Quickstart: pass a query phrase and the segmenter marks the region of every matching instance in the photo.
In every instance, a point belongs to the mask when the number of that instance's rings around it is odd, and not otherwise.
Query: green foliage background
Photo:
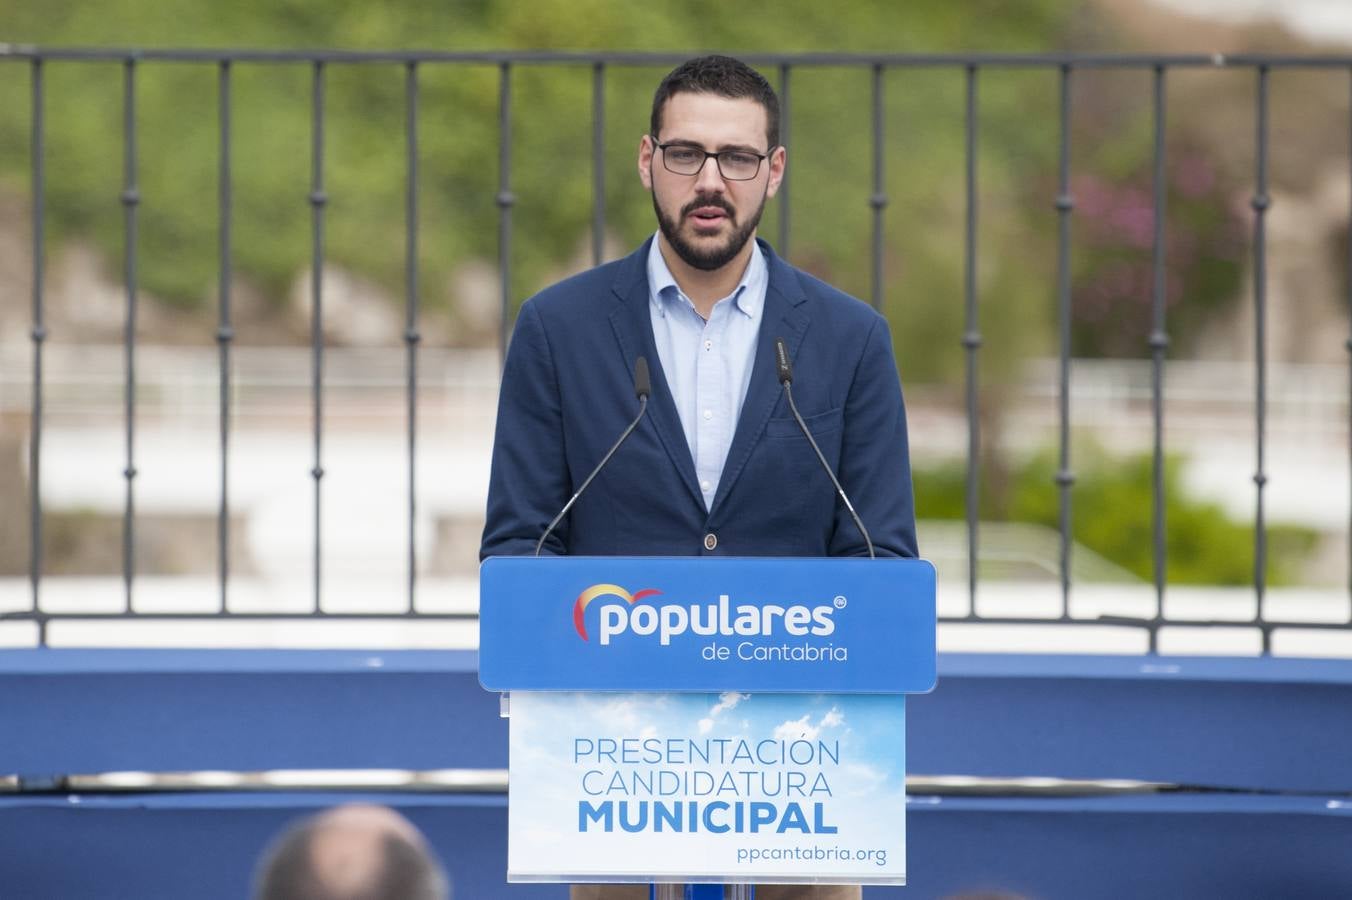
[[[1104,40],[1083,5],[1065,0],[927,0],[781,1],[771,6],[699,2],[629,3],[612,0],[386,0],[242,0],[218,4],[140,0],[0,0],[0,40],[49,46],[395,50],[626,50],[676,52],[1029,52],[1076,49]],[[886,73],[885,301],[903,377],[910,384],[961,383],[964,358],[964,71],[948,67],[895,69]],[[1059,81],[1055,69],[984,69],[979,82],[979,295],[983,415],[998,416],[1019,361],[1054,348]],[[210,332],[218,273],[218,72],[213,65],[146,63],[137,68],[140,284],[163,301],[202,314],[204,340]],[[494,65],[426,64],[420,68],[419,292],[427,315],[446,321],[453,344],[484,339],[461,330],[452,275],[470,261],[497,262],[499,70]],[[792,73],[789,130],[790,259],[864,299],[871,293],[872,191],[871,74],[867,67],[803,66]],[[311,69],[303,64],[245,64],[232,67],[234,278],[255,286],[276,309],[311,258]],[[592,258],[592,74],[589,65],[517,66],[512,70],[513,245],[510,293],[515,302]],[[333,65],[326,68],[325,174],[327,258],[404,295],[405,70],[397,64]],[[115,271],[123,251],[123,65],[64,61],[45,66],[47,238],[52,249],[75,236],[92,239]],[[1139,183],[1150,153],[1146,82],[1090,72],[1077,75],[1075,170],[1113,184]],[[635,175],[635,149],[648,120],[652,91],[667,66],[611,66],[605,80],[607,228],[620,247],[633,247],[654,228],[650,204]],[[1149,577],[1149,475],[1145,461],[1116,466],[1098,458],[1075,487],[1076,508],[1121,511],[1120,517],[1075,515],[1076,539],[1144,577]],[[1168,469],[1171,581],[1248,582],[1250,531],[1178,495],[1175,465]],[[29,196],[30,66],[0,57],[0,196]],[[1052,460],[1043,458],[988,478],[984,516],[1056,524]],[[962,469],[917,471],[920,513],[929,517],[962,516]],[[1275,533],[1274,578],[1288,577],[1283,547],[1305,547],[1306,538]],[[1076,264],[1076,285],[1095,282],[1093,246]],[[1202,261],[1224,267],[1210,309],[1237,278],[1232,261]],[[761,235],[777,241],[780,210],[770,202]],[[1169,133],[1186,144],[1189,118],[1177,115]]]
[[[1153,462],[1149,454],[1125,458],[1108,456],[1101,448],[1086,444],[1076,448],[1076,481],[1072,495],[1071,526],[1073,539],[1142,579],[1153,580]],[[1179,459],[1166,459],[1164,477],[1166,536],[1166,580],[1173,584],[1252,585],[1254,569],[1254,526],[1232,520],[1218,504],[1189,497],[1182,488]],[[1047,487],[1053,484],[1058,461],[1053,453],[1043,453],[1017,465],[1005,478],[1007,485],[1003,493],[983,492],[980,504],[981,519],[1029,522],[1055,529],[1059,527],[1059,493]],[[921,519],[964,519],[967,471],[963,462],[916,468],[914,475],[917,515]],[[1268,580],[1273,585],[1302,583],[1302,563],[1317,544],[1317,535],[1309,529],[1290,525],[1268,526]],[[991,472],[982,476],[989,483]]]
[[[771,9],[680,0],[656,5],[584,0],[497,2],[402,0],[380,4],[318,0],[221,4],[59,0],[40,5],[3,0],[7,40],[53,46],[483,50],[539,49],[913,52],[966,49],[1007,52],[1055,49],[1068,39],[1074,16],[1062,0],[1023,3],[865,0],[845,6],[786,0]],[[963,71],[906,68],[886,77],[886,298],[905,377],[930,381],[958,378],[963,311]],[[1023,193],[1035,171],[1052,171],[1056,74],[1011,70],[981,83],[982,286],[994,295],[982,307],[982,328],[1002,335],[983,352],[984,372],[996,383],[1044,339],[1051,308],[1051,205],[1040,202],[1031,221]],[[214,66],[153,63],[137,67],[139,275],[145,290],[189,310],[211,303],[217,279],[217,73]],[[792,75],[790,162],[792,226],[790,258],[859,296],[870,295],[872,156],[869,70],[805,66]],[[235,272],[277,303],[310,260],[310,77],[304,64],[238,64],[232,72]],[[468,259],[497,259],[498,71],[494,66],[428,64],[420,69],[420,292],[431,314],[456,319],[449,275]],[[513,236],[511,295],[517,302],[560,274],[589,260],[592,199],[590,67],[519,66],[512,72]],[[399,65],[329,65],[326,77],[327,254],[330,260],[403,293],[404,73]],[[45,66],[48,240],[90,234],[111,261],[122,254],[122,65],[115,63],[53,63]],[[634,150],[647,122],[652,90],[666,67],[611,67],[606,84],[607,226],[623,247],[634,245],[653,229],[651,207],[634,174]],[[29,190],[30,67],[0,62],[0,186],[21,197]],[[778,212],[772,200],[761,229],[773,242],[778,236]]]

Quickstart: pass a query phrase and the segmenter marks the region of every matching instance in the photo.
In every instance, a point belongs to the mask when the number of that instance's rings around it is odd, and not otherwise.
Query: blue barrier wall
[[[1047,800],[915,798],[909,807],[908,850],[911,884],[906,888],[869,888],[865,900],[938,898],[964,891],[1010,889],[1030,898],[1085,900],[1092,898],[1214,898],[1266,900],[1348,897],[1352,882],[1352,808],[1329,809],[1324,801],[1302,798],[1186,797]],[[314,794],[117,795],[116,797],[0,797],[0,896],[10,900],[240,900],[247,896],[250,874],[265,844],[290,820],[344,800],[363,799],[395,805],[423,830],[450,869],[459,900],[502,898],[565,900],[568,891],[561,885],[507,885],[503,879],[506,862],[506,802],[504,797]]]
[[[498,699],[477,686],[475,653],[464,651],[294,651],[17,650],[0,652],[0,774],[90,773],[113,770],[258,770],[272,768],[506,768],[507,722],[498,716]],[[1136,779],[1257,789],[1352,793],[1352,661],[1338,660],[941,655],[937,690],[908,700],[910,770],[917,773]]]
[[[911,697],[908,752],[915,773],[1141,779],[1213,786],[1225,791],[1105,798],[911,798],[909,844],[912,888],[869,890],[867,897],[939,897],[955,891],[1001,887],[1036,897],[1315,897],[1352,895],[1352,662],[1316,660],[1010,656],[941,656],[939,688],[931,695]],[[0,774],[39,776],[102,771],[303,768],[505,768],[506,727],[495,696],[478,689],[473,653],[406,651],[117,651],[21,650],[0,652]],[[254,861],[267,839],[291,818],[356,795],[235,793],[159,795],[0,794],[0,898],[241,898]],[[499,795],[396,794],[373,798],[402,808],[428,833],[454,872],[463,897],[565,897],[558,886],[505,886],[505,798]]]

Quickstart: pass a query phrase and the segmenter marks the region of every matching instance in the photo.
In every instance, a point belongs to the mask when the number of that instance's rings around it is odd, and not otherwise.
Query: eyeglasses
[[[746,150],[728,150],[717,152],[708,152],[699,147],[681,143],[658,144],[654,135],[653,139],[657,149],[661,151],[664,167],[672,173],[687,176],[697,175],[710,157],[714,158],[721,175],[725,180],[742,181],[754,179],[758,174],[762,161],[768,158],[768,154],[761,154]]]

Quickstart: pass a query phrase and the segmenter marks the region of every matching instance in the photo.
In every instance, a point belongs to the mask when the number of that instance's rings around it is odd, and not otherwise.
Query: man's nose
[[[696,175],[696,188],[698,192],[722,192],[726,186],[715,156],[710,156],[705,159],[704,164]]]

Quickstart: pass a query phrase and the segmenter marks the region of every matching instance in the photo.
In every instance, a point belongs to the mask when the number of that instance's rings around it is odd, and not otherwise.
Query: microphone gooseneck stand
[[[795,403],[791,387],[793,379],[792,367],[785,341],[781,338],[775,338],[775,348],[778,379],[783,387],[792,415],[812,448],[866,544],[870,558],[876,558],[873,542],[868,532],[808,428]]]
[[[649,368],[645,357],[638,356],[635,363],[634,391],[640,405],[638,414],[623,432],[605,455],[542,533],[536,545],[534,555],[540,556],[544,543],[548,537],[601,470],[605,467],[615,453],[635,429],[646,412],[647,405],[651,390]]]

